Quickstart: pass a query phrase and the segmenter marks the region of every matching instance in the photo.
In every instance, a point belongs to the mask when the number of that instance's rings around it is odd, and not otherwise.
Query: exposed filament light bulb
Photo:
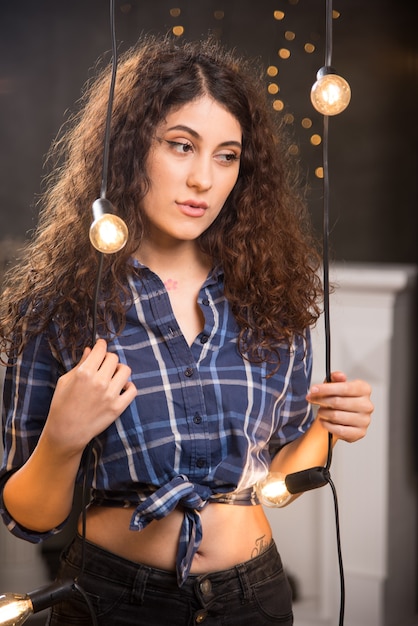
[[[0,595],[0,624],[7,626],[18,626],[24,623],[29,616],[33,614],[33,609],[32,602],[28,595],[24,594],[24,595],[12,593],[8,592]]]
[[[351,90],[347,81],[342,77],[338,75],[332,67],[324,66],[317,73],[317,79],[311,90],[311,100],[312,104],[317,111],[324,115],[330,116],[338,114],[346,109],[351,99]]]
[[[287,488],[284,474],[275,472],[270,472],[265,479],[259,482],[257,486],[258,495],[262,504],[268,507],[280,507],[285,506],[290,499],[291,495]]]
[[[125,246],[128,236],[128,230],[124,221],[114,213],[112,204],[106,198],[99,198],[92,204],[93,216],[94,220],[90,228],[89,235],[91,243],[98,251],[106,254],[118,252]]]
[[[33,591],[27,594],[20,594],[9,592],[0,594],[0,624],[3,626],[19,626],[25,622],[31,615],[47,608],[68,597],[75,591],[76,587],[74,581],[56,581],[42,588]]]
[[[324,486],[329,482],[330,476],[328,467],[316,466],[285,475],[278,472],[269,472],[265,478],[257,483],[257,492],[261,503],[268,507],[275,507],[279,508],[285,506],[289,501],[293,495],[298,494]]]

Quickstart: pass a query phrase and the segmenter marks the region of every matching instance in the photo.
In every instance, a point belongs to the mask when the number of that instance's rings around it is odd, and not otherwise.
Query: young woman
[[[10,275],[2,300],[1,331],[3,352],[9,360],[4,390],[5,455],[1,474],[3,519],[13,534],[38,543],[62,528],[71,510],[75,484],[86,476],[92,495],[86,518],[85,543],[77,536],[63,556],[60,577],[74,577],[89,596],[99,624],[186,625],[196,623],[231,625],[292,623],[291,593],[255,486],[270,471],[291,472],[325,463],[329,432],[337,439],[353,442],[365,435],[372,410],[369,384],[335,372],[331,382],[310,386],[311,346],[309,330],[319,316],[321,297],[317,253],[310,235],[304,205],[293,185],[294,166],[287,159],[284,137],[276,127],[253,67],[211,41],[180,44],[148,37],[120,58],[112,123],[108,197],[129,228],[129,241],[119,253],[105,256],[97,321],[97,340],[92,341],[92,311],[98,255],[89,243],[90,208],[99,193],[109,76],[107,68],[85,92],[83,106],[52,150],[57,163],[42,201],[38,230],[28,247],[26,261]],[[53,608],[49,624],[88,624],[92,622],[83,596],[75,595]],[[88,468],[84,452],[90,442],[92,451]],[[314,419],[312,405],[320,406]]]

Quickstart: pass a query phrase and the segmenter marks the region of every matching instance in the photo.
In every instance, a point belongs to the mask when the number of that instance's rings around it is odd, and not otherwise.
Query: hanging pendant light
[[[332,67],[323,66],[317,73],[317,79],[312,87],[310,96],[312,104],[317,111],[323,115],[332,116],[343,112],[347,107],[351,98],[351,90],[350,86],[346,80],[335,72]]]

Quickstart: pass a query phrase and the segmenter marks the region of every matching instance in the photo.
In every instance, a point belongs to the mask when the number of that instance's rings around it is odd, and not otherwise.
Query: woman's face
[[[156,129],[156,135],[147,160],[147,171],[150,182],[150,188],[143,202],[143,206],[148,222],[146,241],[159,246],[195,240],[210,226],[219,214],[238,177],[240,158],[242,147],[242,131],[238,120],[217,102],[208,96],[204,96],[169,113],[166,118]]]

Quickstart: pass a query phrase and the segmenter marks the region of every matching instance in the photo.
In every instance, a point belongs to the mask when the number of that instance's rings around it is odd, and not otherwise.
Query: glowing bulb
[[[117,216],[110,214],[105,214],[97,220],[95,220],[91,226],[89,234],[92,245],[99,251],[105,253],[113,253],[122,249],[126,243],[128,231],[124,222]]]
[[[29,616],[33,614],[33,609],[32,602],[29,596],[11,593],[0,594],[0,624],[7,626],[17,626],[24,623]]]
[[[311,102],[315,109],[320,113],[330,116],[338,114],[345,110],[349,103],[351,98],[351,90],[347,81],[343,78],[335,73],[333,69],[329,67],[322,67],[317,74],[317,79],[311,90]]]
[[[119,217],[113,213],[113,208],[110,202],[106,199],[100,198],[93,203],[93,212],[94,220],[90,228],[89,236],[92,244],[97,250],[103,253],[113,253],[122,249],[127,242],[128,234],[128,230],[124,221]]]
[[[68,580],[66,581],[56,581],[46,586],[23,595],[14,593],[8,593],[0,594],[0,624],[4,626],[18,626],[23,623],[33,614],[50,607],[64,599],[68,598],[77,588],[74,581]]]
[[[289,501],[292,495],[287,488],[284,474],[272,472],[267,475],[265,479],[261,481],[257,484],[257,490],[261,503],[269,507],[282,507]]]
[[[269,507],[282,507],[286,505],[294,494],[298,494],[324,486],[330,481],[330,475],[328,467],[316,466],[285,475],[278,472],[269,472],[264,480],[257,482],[257,494],[262,504]]]

